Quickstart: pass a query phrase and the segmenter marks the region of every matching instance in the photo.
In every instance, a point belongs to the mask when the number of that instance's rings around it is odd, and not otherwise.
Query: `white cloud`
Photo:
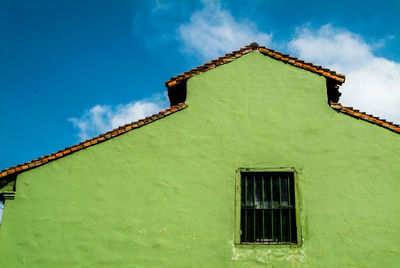
[[[365,42],[361,36],[342,29],[335,28],[330,25],[326,25],[313,32],[308,26],[298,27],[295,37],[289,44],[289,49],[293,55],[305,60],[330,68],[346,75],[346,82],[339,88],[343,96],[339,99],[343,105],[352,106],[358,109],[395,122],[400,123],[400,63],[396,62],[380,57],[374,56],[374,50],[382,46],[382,44],[369,44]]]
[[[69,118],[68,121],[72,122],[73,126],[79,130],[78,136],[82,141],[92,137],[128,123],[133,122],[158,112],[169,106],[169,102],[165,94],[163,96],[159,94],[147,99],[145,99],[115,106],[105,105],[96,105],[87,111],[79,118]]]
[[[261,45],[269,45],[271,41],[272,35],[258,31],[256,25],[252,22],[247,20],[237,21],[228,11],[221,9],[219,1],[203,0],[204,8],[193,13],[190,19],[190,23],[181,25],[178,30],[180,38],[183,42],[183,50],[190,53],[199,54],[205,59],[216,58],[227,53],[249,44],[252,42],[257,42]]]
[[[1,200],[0,203],[0,222],[1,224],[3,212],[4,206],[3,202]]]

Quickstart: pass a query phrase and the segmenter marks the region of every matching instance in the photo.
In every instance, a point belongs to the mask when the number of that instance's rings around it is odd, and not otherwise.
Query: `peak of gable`
[[[345,76],[334,71],[314,64],[305,62],[289,55],[269,49],[263,46],[259,46],[256,42],[252,42],[250,45],[246,46],[213,60],[202,65],[171,78],[165,82],[167,88],[171,106],[176,105],[179,103],[185,102],[187,93],[186,92],[186,83],[189,78],[193,76],[215,68],[221,65],[228,63],[252,52],[257,51],[264,55],[274,59],[311,72],[325,77],[327,81],[328,97],[328,102],[336,103],[339,101],[340,93],[338,90],[339,86],[345,81]]]

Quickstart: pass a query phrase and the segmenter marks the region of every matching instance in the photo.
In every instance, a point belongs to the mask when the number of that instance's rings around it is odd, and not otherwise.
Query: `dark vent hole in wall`
[[[178,103],[183,103],[186,101],[187,87],[187,82],[188,81],[184,80],[175,85],[168,88],[168,96],[170,101],[170,105],[173,106],[180,104]]]
[[[327,78],[326,80],[327,92],[327,97],[329,106],[332,102],[334,103],[338,103],[340,98],[341,94],[339,91],[339,86],[335,80]]]

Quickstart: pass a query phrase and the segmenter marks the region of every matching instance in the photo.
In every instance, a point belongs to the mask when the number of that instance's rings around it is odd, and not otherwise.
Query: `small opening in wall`
[[[173,106],[177,105],[180,103],[184,103],[186,99],[187,91],[187,84],[186,80],[184,80],[177,84],[168,88],[168,96],[170,101],[170,105]]]

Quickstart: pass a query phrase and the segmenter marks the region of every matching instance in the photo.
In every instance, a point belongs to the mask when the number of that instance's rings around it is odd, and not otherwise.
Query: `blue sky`
[[[54,152],[122,124],[139,119],[167,107],[164,82],[174,76],[254,41],[266,46],[333,69],[347,75],[347,82],[341,87],[342,103],[393,121],[400,123],[400,50],[399,22],[400,1],[338,1],[332,2],[312,1],[205,1],[34,1],[3,0],[0,6],[0,74],[0,170]]]

